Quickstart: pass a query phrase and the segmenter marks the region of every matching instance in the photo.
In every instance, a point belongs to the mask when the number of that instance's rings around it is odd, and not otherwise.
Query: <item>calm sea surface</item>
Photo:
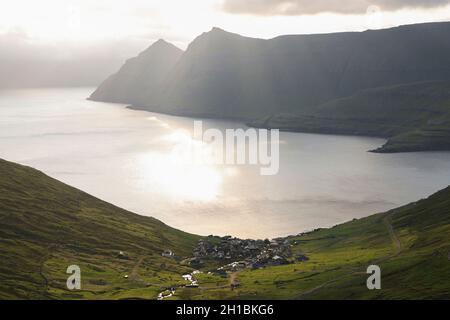
[[[93,88],[65,88],[0,91],[0,158],[35,167],[51,176],[114,204],[142,215],[153,216],[172,226],[194,233],[223,235],[229,234],[241,237],[272,237],[297,233],[319,227],[326,227],[393,208],[424,197],[450,184],[450,153],[443,152],[384,155],[366,152],[381,145],[384,140],[369,138],[291,133],[281,133],[279,142],[280,150],[280,172],[274,176],[260,176],[260,167],[252,165],[229,166],[193,163],[179,156],[179,149],[196,142],[192,135],[193,119],[177,117],[126,109],[125,105],[93,102],[84,99],[92,92]],[[242,124],[225,121],[204,120],[204,128],[240,128]]]

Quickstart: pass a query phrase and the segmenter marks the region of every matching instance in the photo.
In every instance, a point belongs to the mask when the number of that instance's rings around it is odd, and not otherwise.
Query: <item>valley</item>
[[[67,299],[156,299],[162,289],[173,290],[170,299],[384,299],[448,299],[450,272],[448,256],[450,249],[450,188],[443,190],[428,198],[391,211],[352,221],[329,229],[323,229],[268,241],[242,240],[229,237],[202,237],[185,233],[171,228],[154,219],[135,215],[99,200],[44,175],[36,170],[2,160],[0,164],[1,178],[0,225],[2,267],[0,271],[0,290],[2,298]],[[383,291],[369,291],[365,286],[367,265],[380,264],[383,276]],[[70,291],[65,288],[66,267],[77,263],[82,269],[82,290]],[[281,261],[273,255],[269,263],[240,263],[247,256],[259,256],[265,251],[272,251],[286,260]],[[195,281],[188,285],[182,275],[191,274]],[[173,255],[162,256],[169,248]]]

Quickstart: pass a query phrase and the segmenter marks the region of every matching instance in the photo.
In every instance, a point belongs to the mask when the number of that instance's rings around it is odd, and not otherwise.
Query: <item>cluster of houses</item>
[[[286,238],[279,238],[271,240],[256,240],[246,239],[246,240],[230,237],[232,236],[218,237],[210,236],[199,241],[193,253],[194,257],[190,260],[200,264],[203,259],[215,259],[227,261],[235,261],[220,268],[218,271],[233,271],[245,268],[257,269],[272,265],[279,265],[291,263],[295,258],[299,261],[305,261],[307,257],[293,257],[291,248],[292,244],[290,240]]]
[[[241,239],[228,236],[223,237],[209,236],[199,240],[197,245],[193,251],[193,257],[187,258],[181,261],[180,264],[196,268],[206,267],[207,263],[212,261],[221,263],[222,266],[208,271],[208,274],[213,274],[228,277],[230,273],[246,269],[259,269],[269,266],[273,266],[287,264],[295,262],[303,262],[309,260],[304,254],[299,253],[293,254],[292,247],[298,244],[296,240],[292,237],[261,240]],[[186,283],[177,287],[192,288],[199,288],[199,284],[195,276],[198,273],[202,273],[202,271],[196,270],[191,273],[182,275]],[[158,296],[158,300],[169,298],[175,294],[175,286],[162,292]],[[177,259],[175,253],[168,249],[161,253],[162,257]],[[232,290],[240,286],[239,282],[236,278],[231,276],[229,285]]]

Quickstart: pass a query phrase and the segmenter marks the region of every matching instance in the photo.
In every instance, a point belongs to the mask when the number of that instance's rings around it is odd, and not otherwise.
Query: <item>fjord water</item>
[[[371,138],[291,133],[280,133],[280,172],[274,176],[260,176],[258,166],[226,166],[206,164],[193,164],[179,158],[178,148],[192,142],[193,119],[177,117],[127,109],[125,105],[94,102],[85,100],[94,88],[65,88],[61,89],[36,89],[0,91],[0,158],[35,167],[51,176],[109,202],[142,215],[152,216],[183,230],[204,235],[213,234],[264,238],[297,233],[319,227],[327,227],[356,218],[383,211],[420,199],[450,184],[450,152],[440,152],[399,154],[375,154],[366,152],[381,145],[384,140]],[[224,129],[244,127],[241,123],[203,119],[205,127]]]

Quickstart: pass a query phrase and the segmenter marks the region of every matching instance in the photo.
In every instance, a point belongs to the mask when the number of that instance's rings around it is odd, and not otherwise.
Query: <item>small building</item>
[[[249,264],[249,268],[254,269],[252,270],[260,269],[264,268],[264,265],[262,263],[258,262],[251,262],[253,263]]]
[[[297,254],[296,257],[295,257],[298,262],[304,262],[309,260],[309,259],[306,255],[302,254]]]
[[[213,274],[219,276],[223,277],[227,277],[227,275],[226,271],[222,268],[218,268],[217,270],[213,271]]]
[[[182,275],[182,278],[186,281],[192,281],[192,275],[190,274],[185,274],[187,275]]]
[[[174,253],[171,250],[167,249],[162,253],[162,255],[163,257],[172,258],[174,257]]]
[[[276,255],[272,257],[272,259],[271,264],[274,265],[281,265],[286,264],[289,262],[286,259],[278,255]]]
[[[251,251],[255,251],[259,250],[258,246],[255,244],[252,243],[250,244],[245,248]]]
[[[280,245],[276,240],[272,240],[271,242],[270,240],[270,247],[275,248],[279,247]]]

